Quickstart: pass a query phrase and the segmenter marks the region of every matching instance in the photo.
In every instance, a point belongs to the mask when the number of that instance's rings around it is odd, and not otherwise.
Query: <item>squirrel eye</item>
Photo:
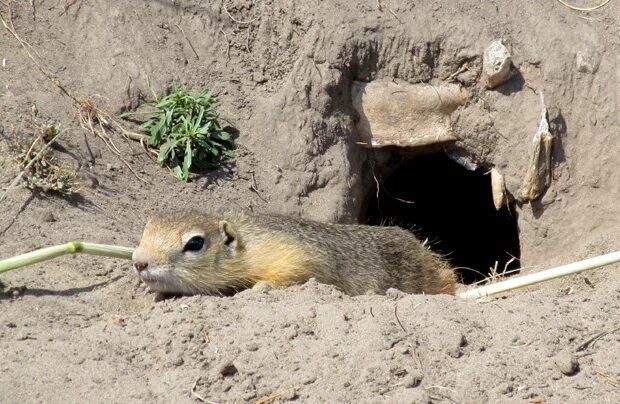
[[[183,252],[188,251],[197,251],[201,250],[204,245],[205,240],[203,237],[199,236],[194,236],[187,241],[183,249]]]

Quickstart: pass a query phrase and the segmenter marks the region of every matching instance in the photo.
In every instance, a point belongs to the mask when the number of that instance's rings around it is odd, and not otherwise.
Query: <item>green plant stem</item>
[[[103,256],[126,259],[132,259],[133,248],[124,247],[91,243],[79,241],[73,241],[65,244],[44,248],[9,258],[4,260],[0,260],[0,273],[8,271],[25,266],[30,265],[55,258],[66,254],[83,253],[92,255]]]
[[[485,297],[504,292],[569,275],[578,273],[595,268],[620,262],[620,251],[591,258],[585,260],[564,265],[550,269],[522,276],[516,277],[500,282],[495,283],[466,291],[457,295],[464,299],[475,299]]]

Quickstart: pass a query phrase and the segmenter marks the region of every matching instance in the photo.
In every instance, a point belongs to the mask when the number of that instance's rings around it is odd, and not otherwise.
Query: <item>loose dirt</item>
[[[485,169],[496,168],[504,175],[508,189],[517,190],[528,165],[531,141],[540,120],[539,91],[544,93],[554,140],[552,184],[539,200],[513,206],[519,232],[524,273],[620,249],[620,167],[619,106],[620,3],[614,0],[593,12],[577,12],[556,1],[489,2],[323,1],[71,1],[1,1],[0,10],[8,29],[0,26],[0,183],[6,187],[19,171],[15,160],[14,139],[33,139],[37,123],[59,122],[63,132],[53,150],[77,171],[82,185],[79,194],[68,199],[21,187],[11,189],[0,210],[0,258],[75,239],[135,247],[147,218],[154,211],[191,209],[271,211],[325,221],[354,222],[363,218],[368,195],[375,195],[373,172],[375,154],[360,146],[351,99],[352,82],[386,80],[433,85],[450,80],[466,87],[471,98],[451,116],[458,141],[443,150]],[[444,402],[617,403],[620,399],[620,278],[617,265],[532,287],[486,302],[466,302],[450,296],[381,295],[346,296],[332,287],[311,282],[283,290],[248,290],[231,297],[193,296],[157,302],[141,288],[128,261],[78,256],[63,258],[0,275],[0,402],[283,402]],[[111,116],[138,107],[154,91],[167,91],[175,81],[194,89],[210,88],[221,102],[219,109],[238,131],[239,155],[232,164],[183,184],[153,161],[137,142],[123,138],[117,127],[106,131],[136,175],[102,141],[80,125],[79,112],[86,100]],[[513,78],[491,91],[485,88],[481,75],[483,49],[500,38],[512,53]],[[118,120],[133,131],[134,123]]]

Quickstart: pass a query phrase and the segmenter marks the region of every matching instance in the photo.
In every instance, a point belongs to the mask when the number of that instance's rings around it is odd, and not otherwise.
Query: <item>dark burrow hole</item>
[[[376,169],[385,173],[378,180],[382,184],[378,197],[374,188],[366,197],[366,206],[361,221],[373,225],[396,225],[412,230],[422,241],[427,240],[433,250],[445,256],[457,270],[463,283],[470,284],[483,279],[491,274],[491,268],[496,268],[499,273],[519,268],[520,247],[517,221],[515,214],[508,205],[497,211],[493,205],[490,176],[482,169],[470,171],[453,161],[443,153],[435,153],[406,159],[390,172]]]

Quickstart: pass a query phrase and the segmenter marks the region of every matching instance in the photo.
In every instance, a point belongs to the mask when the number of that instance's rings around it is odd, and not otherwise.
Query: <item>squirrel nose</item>
[[[135,270],[139,273],[147,269],[148,265],[148,263],[146,262],[135,262],[134,265]]]

